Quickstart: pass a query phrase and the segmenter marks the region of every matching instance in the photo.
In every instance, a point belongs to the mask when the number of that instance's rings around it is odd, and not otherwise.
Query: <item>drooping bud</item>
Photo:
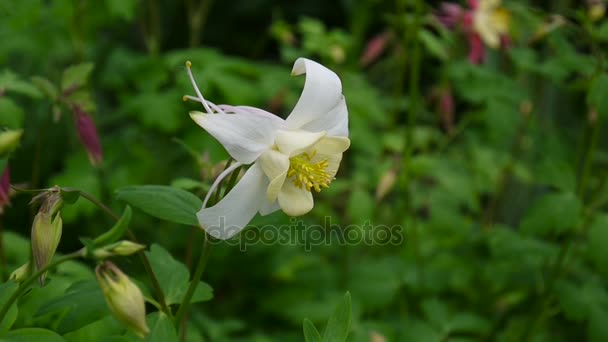
[[[114,256],[128,256],[136,253],[144,249],[145,249],[145,245],[138,244],[130,241],[123,240],[101,248],[95,249],[92,254],[95,258],[99,259],[103,259]]]
[[[40,208],[34,219],[32,226],[31,237],[32,253],[35,269],[39,270],[45,267],[52,259],[58,246],[62,233],[62,221],[60,212],[63,202],[58,188],[53,188],[33,198],[33,202],[40,200],[42,201]],[[39,281],[42,286],[46,277],[46,273],[40,276]]]
[[[588,0],[587,2],[588,8],[587,13],[590,19],[594,22],[599,20],[604,17],[606,10],[606,5],[604,1],[602,0]]]
[[[10,174],[9,167],[10,166],[6,165],[0,179],[0,214],[4,213],[4,207],[10,204],[10,198],[9,194],[10,188]]]
[[[457,25],[462,23],[463,17],[465,12],[463,8],[459,5],[455,3],[442,3],[439,12],[436,17],[446,28],[452,29],[456,27]]]
[[[13,271],[9,277],[10,280],[17,282],[21,282],[25,280],[27,278],[31,271],[31,264],[32,263],[28,262],[27,263],[23,265],[14,271]]]
[[[23,133],[23,130],[19,129],[20,130],[9,130],[0,132],[0,157],[11,152],[18,144]]]
[[[367,44],[361,57],[359,62],[361,66],[366,66],[371,64],[379,58],[386,49],[389,43],[392,38],[392,34],[388,31],[380,34],[372,38]]]
[[[82,109],[79,105],[74,105],[72,108],[74,115],[75,125],[79,135],[82,144],[87,151],[91,164],[95,166],[99,165],[103,160],[103,154],[97,131],[95,124],[89,114]]]
[[[111,311],[116,319],[127,326],[129,329],[142,338],[149,333],[149,330],[146,321],[145,304],[143,296],[140,290],[119,268],[109,261],[107,261],[96,267],[96,276],[102,290],[105,299]]]

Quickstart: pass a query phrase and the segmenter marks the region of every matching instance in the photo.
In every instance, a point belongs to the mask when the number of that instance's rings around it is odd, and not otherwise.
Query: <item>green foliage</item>
[[[436,16],[442,11],[440,1],[345,1],[339,2],[281,1],[78,1],[0,0],[0,133],[24,132],[0,160],[0,171],[9,170],[14,189],[62,188],[64,230],[55,260],[85,248],[103,248],[132,235],[149,250],[139,256],[110,258],[145,294],[149,334],[146,341],[179,341],[185,332],[186,341],[302,341],[446,341],[608,341],[608,252],[608,149],[605,135],[608,116],[608,17],[593,15],[586,2],[501,1],[512,16],[508,37],[500,49],[485,47],[485,60],[477,65],[468,60],[471,32],[463,20],[453,27],[444,27]],[[281,213],[256,217],[236,241],[210,241],[214,249],[182,322],[175,318],[196,273],[203,235],[196,216],[213,181],[224,168],[229,155],[213,137],[191,121],[188,112],[205,110],[197,101],[182,102],[183,94],[194,95],[183,64],[188,59],[202,93],[212,103],[260,107],[285,119],[298,100],[305,77],[290,77],[291,64],[300,56],[320,62],[339,74],[348,108],[350,146],[330,187],[314,195],[314,210],[294,220]],[[111,316],[93,272],[98,260],[89,252],[50,269],[46,286],[7,280],[10,274],[31,259],[31,221],[41,206],[27,204],[39,193],[0,188],[0,311],[14,293],[20,294],[0,318],[0,341],[140,341]],[[103,163],[93,166],[82,147],[74,105],[93,115],[104,153]],[[106,206],[102,209],[80,195],[82,190]],[[455,1],[467,12],[468,1]]]

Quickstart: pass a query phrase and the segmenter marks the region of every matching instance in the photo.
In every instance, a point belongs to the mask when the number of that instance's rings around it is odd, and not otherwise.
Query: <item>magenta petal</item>
[[[440,12],[437,16],[437,18],[442,24],[448,28],[453,28],[463,20],[464,10],[460,5],[452,3],[442,3],[441,5]]]
[[[0,179],[0,214],[3,213],[3,210],[5,206],[10,204],[9,194],[10,188],[10,173],[8,164],[7,164],[4,170]]]
[[[470,49],[468,59],[473,64],[480,64],[484,60],[485,56],[485,48],[482,41],[480,36],[475,33],[469,34],[469,39]]]
[[[478,4],[479,6],[478,0],[468,0],[469,7],[474,10],[475,10],[478,8]]]
[[[103,154],[96,127],[91,117],[78,105],[72,106],[75,123],[81,142],[87,151],[91,164],[98,165],[103,161]]]

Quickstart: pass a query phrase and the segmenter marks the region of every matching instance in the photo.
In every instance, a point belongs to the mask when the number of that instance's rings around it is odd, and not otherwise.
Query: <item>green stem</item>
[[[153,271],[150,263],[147,257],[143,251],[140,251],[137,253],[151,282],[163,312],[172,319],[173,316],[171,310],[168,306],[166,302],[165,297],[159,282],[155,275]],[[79,191],[80,195],[81,196],[100,208],[109,216],[117,221],[121,218],[113,213],[111,209],[91,195],[83,191]],[[127,236],[134,242],[138,242],[135,236],[131,230],[127,230]]]
[[[593,128],[592,127],[591,140],[587,152],[585,156],[583,168],[577,193],[581,200],[584,196],[591,169],[591,166],[593,162],[594,153],[599,137],[600,122],[598,118],[596,121],[592,122]]]
[[[33,274],[27,279],[22,282],[14,293],[9,298],[4,304],[0,310],[0,321],[3,320],[5,315],[16,300],[28,289],[30,284],[37,279],[41,275],[51,269],[66,261],[80,257],[84,256],[81,251],[78,251],[58,258],[53,262],[47,265],[39,270]]]
[[[184,319],[188,309],[191,300],[194,294],[206,267],[211,253],[212,248],[212,244],[210,242],[210,238],[205,232],[205,238],[198,264],[193,277],[186,293],[183,299],[175,316],[175,323],[176,327],[179,327]]]

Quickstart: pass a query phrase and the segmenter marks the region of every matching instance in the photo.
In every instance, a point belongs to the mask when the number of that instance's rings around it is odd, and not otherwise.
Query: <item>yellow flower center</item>
[[[312,160],[316,154],[316,150],[311,153],[313,154],[305,153],[290,158],[290,164],[287,176],[291,178],[295,186],[301,189],[305,189],[310,192],[313,187],[317,192],[321,192],[321,188],[328,188],[332,180],[327,170],[328,162],[326,159],[315,163]]]

